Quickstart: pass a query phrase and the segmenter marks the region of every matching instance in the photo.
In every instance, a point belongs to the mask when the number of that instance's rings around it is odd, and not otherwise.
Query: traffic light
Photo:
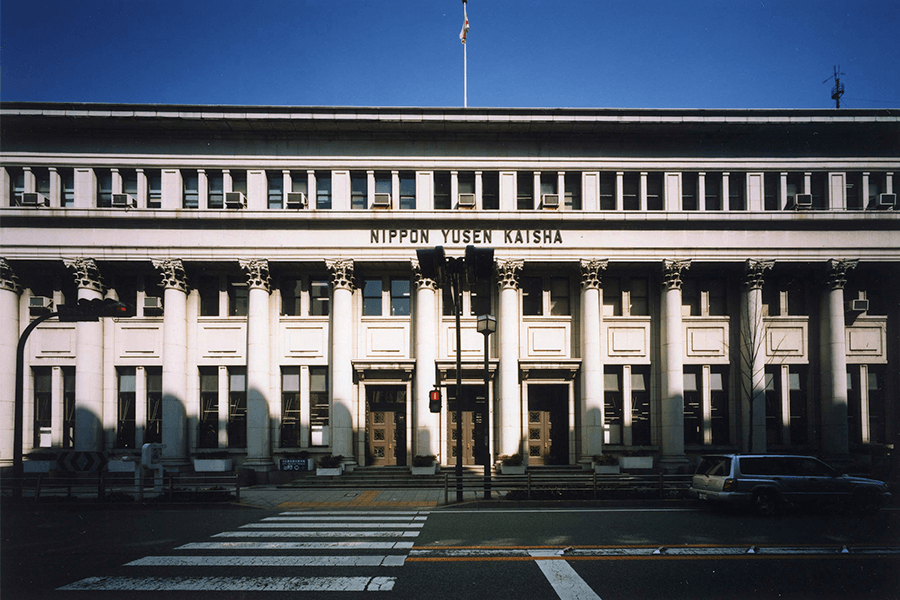
[[[441,390],[436,388],[429,392],[429,409],[431,413],[441,413]]]
[[[132,317],[131,307],[125,303],[110,298],[102,299],[91,299],[81,298],[75,306],[58,305],[59,322],[83,322],[98,321],[100,317]]]

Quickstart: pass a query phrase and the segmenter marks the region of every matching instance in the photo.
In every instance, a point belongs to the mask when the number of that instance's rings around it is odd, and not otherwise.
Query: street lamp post
[[[491,454],[489,441],[490,421],[490,406],[489,402],[490,396],[489,353],[489,336],[496,331],[497,324],[495,316],[490,315],[479,315],[477,319],[477,331],[484,335],[484,394],[485,402],[483,422],[485,423],[484,448],[484,499],[491,499]]]
[[[453,302],[456,331],[456,390],[455,394],[456,442],[456,462],[455,469],[457,502],[463,502],[463,484],[462,480],[463,468],[462,406],[461,345],[462,279],[464,275],[470,286],[479,280],[490,277],[493,266],[493,248],[477,248],[470,245],[465,248],[465,257],[446,257],[442,245],[431,249],[418,249],[417,253],[421,276],[434,280],[440,289],[449,283]]]

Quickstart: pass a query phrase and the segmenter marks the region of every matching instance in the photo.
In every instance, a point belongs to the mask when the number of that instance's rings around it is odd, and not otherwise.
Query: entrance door
[[[447,455],[450,459],[448,465],[456,465],[458,431],[461,432],[463,449],[463,465],[479,465],[484,463],[483,457],[486,447],[486,437],[487,431],[484,413],[483,392],[483,386],[463,386],[463,393],[461,411],[461,427],[457,430],[455,386],[448,386],[448,426],[446,439],[448,444]]]
[[[406,465],[406,388],[402,386],[367,386],[367,408],[366,427],[367,449],[367,465],[380,466]]]
[[[528,417],[527,440],[528,465],[561,465],[568,464],[568,385],[528,385]]]

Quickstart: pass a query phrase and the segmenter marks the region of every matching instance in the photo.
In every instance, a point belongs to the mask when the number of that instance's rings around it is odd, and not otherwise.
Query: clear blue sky
[[[4,0],[0,4],[0,99],[30,101],[286,105],[397,106],[463,106],[463,48],[458,39],[464,13],[459,0]],[[841,108],[900,108],[900,0],[469,0],[468,106],[476,107],[765,108],[830,108],[833,65],[840,65],[846,90]]]

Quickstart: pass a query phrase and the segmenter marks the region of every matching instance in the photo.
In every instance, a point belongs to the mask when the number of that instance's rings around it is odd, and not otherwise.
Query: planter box
[[[623,469],[653,469],[653,456],[632,456],[630,457],[619,457],[620,467]]]
[[[47,473],[56,467],[56,461],[46,460],[29,460],[22,463],[24,473]]]
[[[521,475],[525,474],[526,466],[524,465],[505,465],[501,463],[500,466],[500,470],[502,474],[513,475]]]
[[[137,469],[135,468],[141,464],[139,459],[129,461],[119,460],[112,460],[107,463],[107,472],[123,472],[132,473]]]
[[[229,458],[225,459],[211,459],[193,458],[194,472],[227,472],[232,470],[233,466],[233,459]]]
[[[326,468],[320,467],[316,468],[316,476],[339,476],[342,474],[343,468],[339,466],[339,467],[330,468]]]
[[[419,476],[434,475],[436,472],[436,465],[432,465],[428,466],[411,466],[411,474],[415,476]]]
[[[621,466],[617,464],[618,465],[605,465],[593,463],[592,462],[594,471],[597,474],[619,474],[621,471]]]

